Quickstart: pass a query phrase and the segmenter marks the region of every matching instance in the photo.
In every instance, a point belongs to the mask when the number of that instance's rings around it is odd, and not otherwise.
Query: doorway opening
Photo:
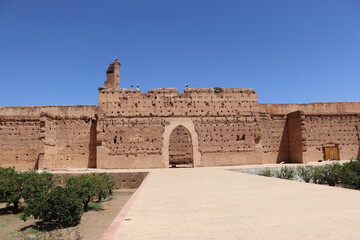
[[[172,167],[193,167],[193,148],[191,136],[190,132],[183,126],[179,125],[172,131],[170,135],[169,150],[169,166]]]
[[[338,144],[329,143],[331,144],[327,144],[323,145],[323,152],[324,160],[340,160],[339,148]]]

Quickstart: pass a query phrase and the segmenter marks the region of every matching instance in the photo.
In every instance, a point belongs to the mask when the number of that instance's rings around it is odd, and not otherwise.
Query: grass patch
[[[103,209],[100,202],[90,202],[88,208],[89,211],[99,211],[103,210]]]

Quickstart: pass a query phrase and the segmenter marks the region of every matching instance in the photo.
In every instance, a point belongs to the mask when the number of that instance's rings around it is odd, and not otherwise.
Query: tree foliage
[[[68,188],[57,187],[51,191],[47,193],[42,194],[40,198],[36,199],[31,199],[28,204],[25,208],[22,218],[25,222],[31,215],[36,219],[41,220],[45,222],[54,222],[60,227],[65,227],[74,225],[79,222],[83,213],[83,205],[82,201],[78,198],[77,194],[72,189]]]
[[[23,180],[25,181],[23,189],[22,196],[25,202],[27,202],[31,200],[32,199],[36,199],[41,197],[41,195],[48,193],[56,184],[56,179],[53,174],[46,172],[44,172],[38,173],[34,171],[30,171],[28,172],[24,172],[23,175],[24,175]]]
[[[34,171],[29,171],[25,172],[17,171],[13,168],[0,168],[0,202],[5,202],[9,205],[13,203],[14,211],[17,211],[19,207],[21,199],[22,199],[26,202],[33,198],[38,198],[42,194],[47,192],[53,187],[55,182],[54,175],[46,172],[38,173]]]
[[[103,199],[107,198],[115,187],[115,182],[112,176],[106,173],[87,175],[77,175],[66,178],[66,187],[55,187],[57,184],[57,179],[53,174],[46,172],[38,173],[35,171],[17,171],[13,168],[0,168],[0,202],[6,202],[8,205],[13,204],[15,212],[19,208],[20,202],[25,202],[24,212],[21,218],[25,221],[31,216],[46,222],[54,222],[60,227],[70,226],[75,224],[80,221],[83,212],[88,210],[89,202],[95,198],[99,202]]]
[[[106,173],[102,173],[98,174],[93,174],[92,176],[93,180],[96,190],[96,195],[98,199],[98,203],[99,202],[103,199],[105,199],[110,195],[112,194],[112,191],[115,187],[115,182],[112,176]]]
[[[76,193],[78,197],[82,202],[84,207],[84,211],[88,211],[88,205],[91,200],[95,195],[96,197],[96,187],[94,183],[94,179],[93,177],[89,175],[84,174],[82,175],[77,175],[71,176],[66,179],[66,187],[70,189]]]
[[[77,175],[66,178],[66,186],[74,190],[83,203],[84,205],[84,211],[87,211],[89,202],[93,200],[96,197],[99,203],[102,199],[106,199],[112,192],[115,187],[115,182],[112,176],[106,173],[99,173],[101,174],[83,175]]]
[[[14,168],[0,168],[0,202],[4,202],[8,205],[13,204],[14,210],[14,211],[18,210],[19,203],[22,196],[23,181],[22,177],[23,175],[15,170]]]

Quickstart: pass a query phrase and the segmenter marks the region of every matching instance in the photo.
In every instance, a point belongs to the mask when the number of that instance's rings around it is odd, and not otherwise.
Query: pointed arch
[[[191,138],[192,147],[193,167],[200,166],[201,158],[201,154],[199,151],[198,133],[195,131],[195,127],[193,122],[192,119],[188,118],[170,118],[166,120],[168,120],[169,124],[165,126],[165,128],[163,136],[163,144],[162,148],[163,162],[164,167],[169,167],[170,157],[169,159],[169,154],[170,136],[173,131],[176,127],[181,126],[185,128],[189,133]]]
[[[182,125],[179,125],[173,129],[170,135],[169,144],[169,165],[171,166],[182,165],[193,166],[193,149],[191,135],[189,131]]]

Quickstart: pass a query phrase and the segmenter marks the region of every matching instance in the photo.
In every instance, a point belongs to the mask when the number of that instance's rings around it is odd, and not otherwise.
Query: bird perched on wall
[[[114,61],[118,61],[118,58],[115,58]]]
[[[186,83],[185,88],[188,88],[188,85]]]

